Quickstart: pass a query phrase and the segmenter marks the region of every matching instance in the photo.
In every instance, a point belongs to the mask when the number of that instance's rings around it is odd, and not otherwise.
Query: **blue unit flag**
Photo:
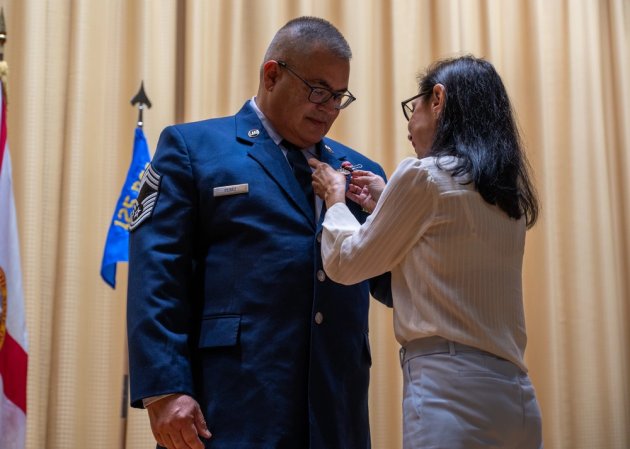
[[[126,180],[117,203],[110,225],[104,250],[101,268],[101,275],[104,281],[114,288],[116,283],[116,272],[117,262],[128,262],[129,227],[131,222],[131,217],[134,206],[136,204],[142,176],[150,161],[150,155],[145,135],[141,127],[136,127],[132,160],[127,175]]]

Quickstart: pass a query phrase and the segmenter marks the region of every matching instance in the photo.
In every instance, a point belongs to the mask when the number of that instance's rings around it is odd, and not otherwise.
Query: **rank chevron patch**
[[[153,211],[159,192],[161,176],[150,164],[143,174],[136,203],[133,210],[129,230],[133,231],[139,227],[144,221],[150,217]]]

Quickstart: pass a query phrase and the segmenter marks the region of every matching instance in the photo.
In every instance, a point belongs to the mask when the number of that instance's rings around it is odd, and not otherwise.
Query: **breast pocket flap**
[[[199,347],[203,348],[220,347],[233,346],[237,344],[239,335],[241,315],[222,315],[205,318],[202,323],[199,341]]]

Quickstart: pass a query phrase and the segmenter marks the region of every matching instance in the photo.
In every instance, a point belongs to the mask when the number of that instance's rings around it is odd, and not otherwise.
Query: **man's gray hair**
[[[349,61],[352,56],[350,47],[341,32],[333,25],[325,19],[309,16],[304,16],[291,20],[278,31],[272,40],[266,52],[263,63],[270,60],[289,60],[293,54],[308,54],[317,49],[326,49],[336,56]]]

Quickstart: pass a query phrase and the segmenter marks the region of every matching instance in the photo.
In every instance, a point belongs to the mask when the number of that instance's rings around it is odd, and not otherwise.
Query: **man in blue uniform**
[[[132,406],[147,406],[153,432],[159,445],[169,448],[258,449],[365,449],[370,447],[367,394],[371,361],[368,338],[369,292],[389,305],[390,295],[388,275],[349,287],[330,282],[322,268],[319,243],[324,210],[321,200],[313,197],[306,160],[313,156],[337,168],[348,162],[384,176],[382,168],[355,151],[325,136],[340,112],[355,99],[348,90],[350,47],[336,28],[327,21],[309,16],[292,20],[277,32],[264,57],[258,93],[234,116],[168,127],[163,131],[153,161],[145,173],[131,225],[128,306],[128,329]],[[348,203],[361,222],[367,217],[358,204]]]

